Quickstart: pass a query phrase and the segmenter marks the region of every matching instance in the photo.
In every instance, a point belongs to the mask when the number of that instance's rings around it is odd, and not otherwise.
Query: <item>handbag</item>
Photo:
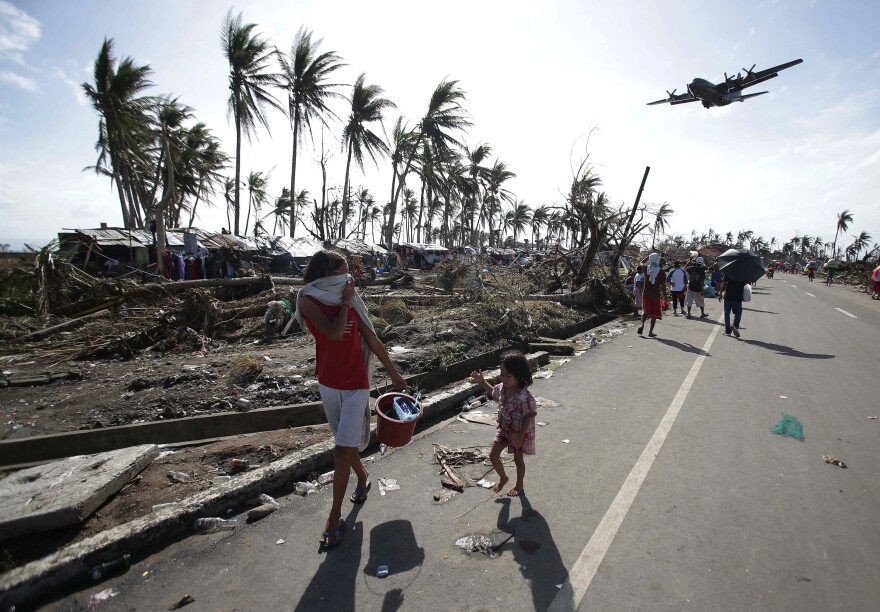
[[[752,299],[752,289],[750,284],[745,284],[743,291],[743,297],[742,302],[750,302]]]

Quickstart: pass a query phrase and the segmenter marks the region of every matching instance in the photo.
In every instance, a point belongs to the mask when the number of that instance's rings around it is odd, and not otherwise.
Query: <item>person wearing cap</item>
[[[694,263],[686,268],[686,272],[688,277],[688,289],[685,301],[685,305],[687,309],[687,318],[690,319],[692,306],[695,304],[700,308],[701,312],[700,318],[704,318],[708,316],[705,311],[703,289],[706,278],[706,270],[703,257],[699,256],[695,259]]]

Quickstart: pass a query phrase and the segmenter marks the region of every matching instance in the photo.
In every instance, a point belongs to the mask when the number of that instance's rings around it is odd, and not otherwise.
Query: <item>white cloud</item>
[[[78,103],[82,106],[88,106],[89,102],[79,83],[69,78],[64,71],[57,67],[52,68],[52,75],[65,83],[71,91]]]
[[[9,71],[0,71],[0,82],[4,82],[20,88],[26,91],[33,92],[38,91],[39,87],[36,81],[28,77],[25,77]]]
[[[0,57],[5,57],[17,62],[23,62],[23,53],[29,50],[30,46],[41,37],[41,26],[38,21],[6,0],[0,0]]]

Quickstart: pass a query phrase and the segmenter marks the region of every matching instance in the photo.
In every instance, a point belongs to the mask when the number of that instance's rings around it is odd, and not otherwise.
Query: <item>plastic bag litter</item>
[[[800,421],[795,417],[786,413],[783,413],[782,418],[775,425],[771,427],[769,431],[774,434],[788,436],[796,439],[802,441],[805,439],[803,433],[803,427]]]
[[[485,479],[482,479],[475,483],[477,485],[484,488],[489,489],[494,487],[496,483],[494,482],[496,481],[489,481]]]
[[[493,559],[499,555],[493,549],[492,543],[491,539],[483,535],[472,535],[459,538],[455,543],[456,547],[467,552],[477,552],[482,553]]]
[[[113,597],[114,597],[120,593],[117,589],[110,587],[92,595],[90,598],[89,603],[90,606],[94,606],[108,600]]]
[[[548,370],[541,370],[533,374],[533,379],[548,379],[553,376],[553,372]]]
[[[827,463],[837,466],[844,469],[847,469],[847,465],[844,462],[837,459],[832,455],[828,454],[829,455],[823,455],[823,460]]]
[[[399,490],[400,488],[397,479],[385,478],[381,478],[378,480],[380,495],[384,496],[387,491]]]

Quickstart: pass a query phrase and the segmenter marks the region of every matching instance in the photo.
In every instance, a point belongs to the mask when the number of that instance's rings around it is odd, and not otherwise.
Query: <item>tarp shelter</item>
[[[716,258],[730,248],[728,245],[718,244],[714,244],[701,247],[697,251],[701,256],[708,257]]]
[[[451,250],[441,245],[435,244],[407,243],[400,243],[394,246],[394,251],[399,253],[408,259],[410,265],[419,268],[428,268],[445,259]]]

